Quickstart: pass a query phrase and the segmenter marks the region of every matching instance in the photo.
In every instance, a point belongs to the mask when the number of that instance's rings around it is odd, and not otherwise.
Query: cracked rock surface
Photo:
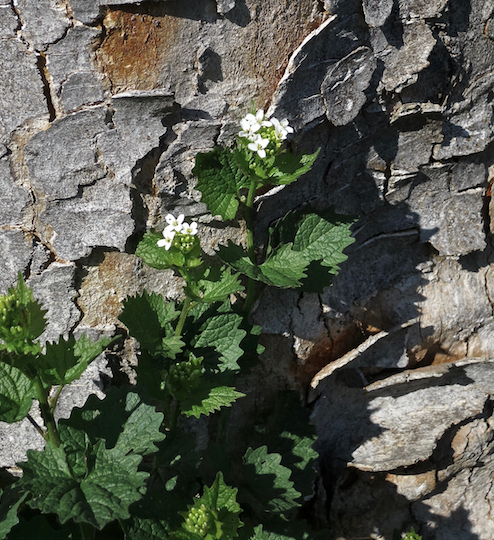
[[[149,227],[162,227],[167,213],[180,212],[212,227],[200,227],[204,249],[211,256],[220,243],[244,241],[242,228],[213,219],[200,201],[192,171],[196,154],[234,141],[239,119],[255,105],[289,121],[296,131],[289,144],[294,153],[321,152],[311,172],[296,183],[257,197],[256,242],[264,250],[269,226],[286,212],[308,204],[359,217],[352,244],[333,284],[318,295],[266,288],[254,309],[253,321],[263,326],[264,364],[246,383],[246,389],[297,387],[308,402],[319,434],[320,474],[318,522],[329,523],[334,539],[389,538],[413,525],[424,539],[493,540],[492,386],[494,349],[494,204],[490,193],[494,177],[494,8],[490,0],[302,0],[280,4],[279,0],[153,0],[0,0],[0,266],[0,293],[4,293],[22,271],[49,313],[51,323],[42,339],[53,340],[73,330],[96,336],[116,332],[122,300],[145,289],[178,298],[179,282],[169,273],[148,269],[133,255],[138,237]],[[1,425],[0,464],[11,467],[28,447],[40,447],[29,423],[11,427]],[[91,392],[104,392],[111,373],[101,358],[86,379],[62,395],[65,415]],[[122,366],[134,361],[127,342],[120,352]]]

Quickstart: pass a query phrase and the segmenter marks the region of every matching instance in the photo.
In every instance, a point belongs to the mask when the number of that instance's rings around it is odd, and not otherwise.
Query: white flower
[[[272,118],[271,121],[274,128],[274,130],[275,136],[277,140],[285,140],[287,136],[287,130],[283,128],[281,124],[276,118]]]
[[[260,129],[261,125],[257,121],[256,116],[249,114],[239,122],[243,130],[239,132],[239,136],[242,137],[248,138],[252,140],[256,132]]]
[[[275,137],[279,140],[286,140],[288,133],[293,133],[293,128],[290,127],[286,119],[282,120],[281,122],[275,118],[272,118],[271,121],[275,131]]]
[[[266,153],[265,149],[269,143],[269,139],[264,139],[259,135],[257,135],[256,139],[251,143],[248,144],[248,148],[253,151],[257,152],[260,158],[264,158],[266,157]]]
[[[196,235],[197,233],[197,223],[193,222],[189,225],[188,223],[184,222],[182,225],[181,232],[182,234],[191,235]]]
[[[164,238],[157,241],[157,245],[160,247],[165,247],[166,250],[169,250],[172,244],[176,231],[173,225],[169,225],[164,229],[162,233]]]
[[[166,230],[170,228],[170,227],[175,231],[179,232],[181,230],[182,224],[184,220],[184,214],[180,214],[176,219],[172,214],[168,214],[165,218],[165,219],[168,224],[168,226],[164,229]]]
[[[293,133],[294,130],[293,129],[289,124],[287,119],[283,119],[280,123],[280,124],[287,132],[288,133]]]

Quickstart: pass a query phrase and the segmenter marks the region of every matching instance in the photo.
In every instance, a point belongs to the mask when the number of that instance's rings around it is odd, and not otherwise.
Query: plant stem
[[[181,313],[175,331],[175,336],[180,336],[182,332],[188,312],[191,306],[191,300],[188,296],[184,301]]]
[[[253,225],[253,203],[255,194],[257,187],[257,180],[252,177],[246,202],[246,232],[247,250],[250,261],[256,266],[256,260]],[[250,312],[253,303],[255,299],[255,280],[249,277],[248,279],[247,290],[244,306],[244,310],[246,313]]]
[[[47,440],[47,435],[34,419],[32,417],[29,413],[27,416],[27,418],[29,421],[42,437],[46,440]]]
[[[34,380],[34,384],[39,402],[40,404],[41,412],[46,428],[46,440],[56,447],[60,447],[60,441],[54,418],[48,401],[48,392],[45,388],[38,374]]]
[[[250,185],[248,194],[246,202],[246,231],[247,249],[248,255],[252,263],[256,265],[255,248],[254,243],[253,220],[253,203],[255,194],[257,187],[257,182],[255,178],[253,178]]]
[[[94,540],[95,534],[95,530],[93,526],[87,523],[80,522],[79,524],[81,535],[83,540]]]

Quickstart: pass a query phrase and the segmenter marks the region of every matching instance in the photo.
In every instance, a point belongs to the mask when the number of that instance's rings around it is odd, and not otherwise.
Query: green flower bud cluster
[[[167,384],[169,391],[174,397],[180,401],[186,399],[192,391],[196,389],[199,385],[203,369],[202,366],[202,357],[197,358],[192,356],[188,361],[177,362],[171,366],[168,373]]]
[[[204,538],[206,537],[209,532],[215,528],[215,517],[212,511],[207,508],[205,504],[202,504],[198,507],[192,507],[187,515],[185,519],[184,528],[189,532],[197,534]]]
[[[0,337],[4,342],[2,348],[8,352],[20,352],[24,351],[24,345],[25,341],[29,336],[29,314],[25,306],[19,300],[16,295],[11,293],[0,297]]]
[[[199,238],[195,235],[186,234],[180,233],[176,233],[174,237],[171,245],[177,248],[183,253],[186,254],[190,252],[195,246],[199,246],[200,242]]]

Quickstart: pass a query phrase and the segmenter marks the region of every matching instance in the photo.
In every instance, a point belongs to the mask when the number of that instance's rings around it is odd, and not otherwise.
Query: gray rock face
[[[66,15],[65,5],[61,2],[57,0],[38,0],[34,2],[31,0],[16,0],[16,7],[22,24],[21,29],[21,36],[36,50],[43,50],[47,44],[54,43],[62,38],[70,24],[69,20]]]
[[[354,243],[332,286],[319,295],[268,289],[260,296],[252,319],[263,326],[269,389],[286,385],[306,390],[315,375],[319,382],[311,392],[314,422],[319,429],[323,487],[332,490],[328,515],[334,538],[388,538],[413,524],[426,540],[434,538],[491,540],[492,413],[489,380],[492,376],[494,273],[492,246],[494,206],[489,187],[494,179],[493,108],[494,7],[489,1],[407,0],[300,0],[282,5],[278,0],[205,0],[201,2],[118,0],[0,0],[0,63],[4,74],[0,83],[0,293],[16,281],[18,271],[23,271],[52,317],[45,338],[51,340],[70,331],[114,332],[123,299],[146,288],[178,299],[180,282],[169,274],[146,268],[133,254],[134,239],[147,227],[161,226],[168,212],[198,217],[204,251],[213,256],[219,242],[244,242],[244,229],[212,219],[201,202],[192,173],[196,153],[210,151],[216,144],[233,145],[240,119],[252,105],[289,120],[295,131],[288,144],[295,153],[321,152],[311,172],[292,185],[258,194],[256,238],[260,252],[266,247],[268,226],[288,211],[308,204],[358,216]],[[3,431],[0,453],[10,465],[31,443],[28,424],[18,427],[19,449],[9,448],[11,432]],[[86,399],[74,386],[62,396],[67,408]]]
[[[41,78],[36,66],[36,58],[34,54],[27,51],[24,45],[12,37],[11,39],[1,39],[0,62],[9,77],[3,77],[0,83],[0,142],[5,144],[9,141],[11,132],[20,126],[29,119],[42,116],[48,113],[45,99],[43,93],[43,86]],[[5,13],[7,8],[1,8],[0,13]]]

